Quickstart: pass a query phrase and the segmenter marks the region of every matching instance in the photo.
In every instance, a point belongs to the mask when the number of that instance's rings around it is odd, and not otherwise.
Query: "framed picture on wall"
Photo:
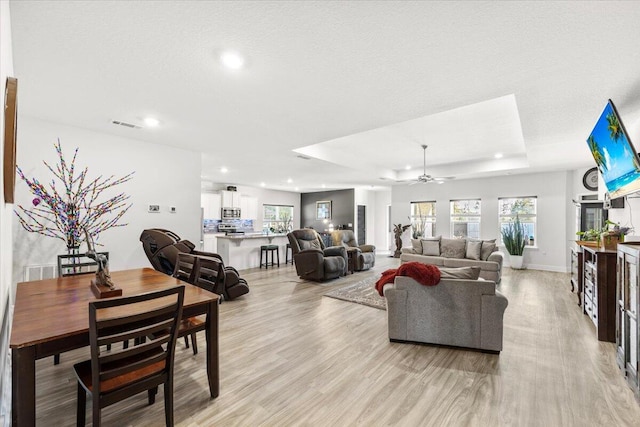
[[[316,219],[318,220],[331,219],[331,201],[317,201],[316,204]]]

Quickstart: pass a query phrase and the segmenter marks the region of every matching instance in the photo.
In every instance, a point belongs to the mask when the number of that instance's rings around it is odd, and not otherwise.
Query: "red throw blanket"
[[[383,296],[383,286],[388,283],[393,283],[396,276],[408,276],[425,286],[430,286],[437,285],[439,282],[441,277],[440,270],[435,265],[428,265],[418,262],[408,262],[401,265],[396,269],[390,269],[383,272],[380,279],[376,283],[375,287],[380,296]]]

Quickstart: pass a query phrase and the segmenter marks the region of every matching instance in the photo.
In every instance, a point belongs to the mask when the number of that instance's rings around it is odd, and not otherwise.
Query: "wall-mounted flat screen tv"
[[[603,178],[611,199],[621,197],[631,193],[640,191],[640,162],[636,151],[630,141],[613,103],[610,99],[587,140],[590,151]]]

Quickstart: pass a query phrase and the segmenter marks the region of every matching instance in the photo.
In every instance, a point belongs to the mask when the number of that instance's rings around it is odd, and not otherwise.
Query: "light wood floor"
[[[175,417],[178,426],[384,426],[640,426],[640,408],[615,365],[614,344],[597,342],[593,325],[579,310],[575,293],[571,294],[568,274],[506,269],[500,289],[510,301],[504,319],[504,351],[499,355],[431,346],[389,343],[387,335],[386,311],[321,296],[328,290],[355,282],[397,266],[398,260],[379,255],[375,269],[321,284],[299,280],[292,265],[268,270],[247,270],[241,273],[250,283],[251,293],[220,306],[221,393],[215,401],[208,398],[203,352],[195,357],[180,341],[176,360]],[[76,387],[71,364],[88,356],[88,348],[62,354],[62,364],[54,366],[50,358],[37,362],[37,418],[40,426],[70,426],[75,424]],[[144,393],[104,410],[104,425],[163,426],[162,390],[154,406],[148,407]],[[206,345],[203,332],[199,336],[200,346]]]

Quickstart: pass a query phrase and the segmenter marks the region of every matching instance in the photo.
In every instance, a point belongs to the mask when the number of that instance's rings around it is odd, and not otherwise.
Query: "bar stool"
[[[285,264],[291,263],[293,266],[294,260],[293,262],[293,257],[291,245],[292,244],[288,243],[286,244],[285,253]],[[289,253],[291,250],[291,258],[289,261]]]
[[[267,270],[269,266],[275,266],[276,264],[274,261],[274,251],[277,257],[277,265],[279,268],[279,247],[276,245],[262,245],[260,248],[260,269],[264,265]],[[269,252],[271,255],[271,262],[269,262]],[[265,254],[265,261],[263,264],[263,254]]]

